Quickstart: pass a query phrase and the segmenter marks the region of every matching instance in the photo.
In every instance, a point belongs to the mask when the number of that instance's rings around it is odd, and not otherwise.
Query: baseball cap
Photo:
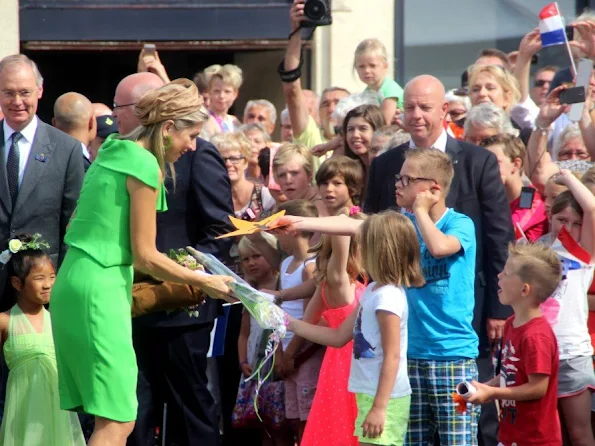
[[[97,124],[97,136],[101,138],[106,138],[110,135],[118,132],[118,128],[117,123],[114,118],[110,115],[104,115],[96,118]]]

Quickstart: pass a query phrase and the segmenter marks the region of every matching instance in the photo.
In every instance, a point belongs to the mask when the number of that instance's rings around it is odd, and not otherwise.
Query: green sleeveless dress
[[[3,349],[9,370],[4,415],[0,429],[0,445],[7,446],[39,445],[50,446],[84,446],[85,442],[77,415],[59,409],[58,380],[50,316],[44,308],[44,327],[41,333],[37,332],[17,304],[10,311],[8,337]]]
[[[166,211],[165,190],[159,179],[159,167],[156,159],[151,153],[134,142],[111,138],[104,143],[85,177],[77,207],[71,219],[64,241],[70,247],[58,274],[51,294],[51,312],[59,378],[60,404],[62,409],[79,411],[121,422],[136,420],[137,410],[136,388],[138,371],[132,341],[131,318],[131,297],[133,278],[133,260],[130,231],[130,198],[126,185],[127,176],[131,176],[159,191],[156,210]]]

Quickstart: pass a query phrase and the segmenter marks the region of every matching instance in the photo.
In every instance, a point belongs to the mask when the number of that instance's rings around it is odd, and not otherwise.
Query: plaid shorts
[[[465,359],[449,361],[421,360],[408,359],[408,371],[412,392],[409,425],[405,445],[411,446],[434,445],[434,436],[438,433],[441,446],[459,445],[474,446],[478,444],[477,435],[480,406],[468,406],[467,414],[460,414],[455,410],[456,406],[451,397],[458,383],[478,379],[478,371],[475,359]]]

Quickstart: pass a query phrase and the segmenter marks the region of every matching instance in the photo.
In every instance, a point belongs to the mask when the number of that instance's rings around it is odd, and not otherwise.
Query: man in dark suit
[[[84,170],[87,171],[91,163],[91,158],[89,150],[90,145],[97,136],[97,121],[93,113],[93,107],[91,102],[84,95],[74,92],[69,92],[60,96],[54,103],[54,116],[52,120],[53,126],[73,137],[81,143],[81,153],[83,157]]]
[[[167,402],[167,425],[161,429],[166,432],[166,444],[219,446],[219,431],[213,398],[207,388],[207,354],[210,344],[210,333],[221,309],[220,304],[208,298],[200,308],[198,317],[191,317],[185,312],[162,313],[136,318],[133,323],[133,337],[139,370],[137,394],[139,406],[135,428],[128,440],[128,445],[141,446],[154,445],[155,427],[161,424],[163,404]],[[231,246],[231,239],[216,240],[215,237],[231,230],[228,215],[233,215],[230,181],[224,164],[213,144],[198,138],[196,151],[187,153],[174,164],[176,177],[175,184],[170,178],[166,179],[168,211],[157,215],[157,247],[162,252],[192,246],[201,251],[225,258]],[[140,124],[133,113],[128,113],[121,104],[135,103],[143,93],[163,82],[150,73],[139,73],[126,77],[116,89],[115,115],[122,132],[129,132]]]
[[[480,344],[478,363],[480,382],[493,377],[490,349],[502,336],[505,319],[512,314],[510,308],[502,306],[498,299],[498,275],[503,269],[507,256],[507,244],[514,239],[510,210],[500,177],[497,158],[485,149],[451,138],[444,129],[443,121],[449,106],[444,99],[445,94],[444,87],[438,79],[428,75],[423,75],[410,80],[405,89],[404,98],[405,130],[411,134],[411,142],[388,151],[374,160],[370,166],[365,212],[376,212],[396,207],[395,194],[395,174],[399,173],[403,164],[405,151],[417,147],[432,147],[446,152],[452,157],[455,171],[453,182],[446,200],[447,206],[470,217],[474,222],[477,242],[476,265],[474,327],[479,336]],[[480,422],[480,433],[486,445],[497,444],[495,434],[498,422],[493,405],[483,407]]]
[[[0,250],[14,236],[20,233],[40,233],[50,246],[49,250],[50,256],[57,267],[65,256],[66,250],[63,240],[69,220],[78,200],[84,174],[80,142],[41,121],[36,115],[38,102],[43,92],[43,79],[35,63],[26,56],[21,54],[6,57],[0,61],[0,106],[5,117],[0,124]],[[4,289],[6,278],[5,269],[0,269],[0,294]],[[0,310],[4,311],[12,304],[0,296]]]

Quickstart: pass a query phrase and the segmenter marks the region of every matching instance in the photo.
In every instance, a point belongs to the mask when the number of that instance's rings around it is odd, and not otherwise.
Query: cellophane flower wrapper
[[[254,399],[256,412],[260,419],[256,405],[258,398],[258,393],[263,383],[272,374],[274,367],[274,354],[280,343],[282,338],[286,336],[286,316],[284,311],[270,300],[265,297],[262,293],[255,289],[216,258],[210,254],[198,252],[192,252],[197,261],[214,274],[231,276],[235,281],[229,283],[229,287],[244,306],[262,328],[272,330],[268,340],[264,358],[256,367],[252,375],[245,380],[257,378],[256,396]],[[266,376],[262,379],[260,372],[263,367],[269,360],[273,360],[269,371]]]

